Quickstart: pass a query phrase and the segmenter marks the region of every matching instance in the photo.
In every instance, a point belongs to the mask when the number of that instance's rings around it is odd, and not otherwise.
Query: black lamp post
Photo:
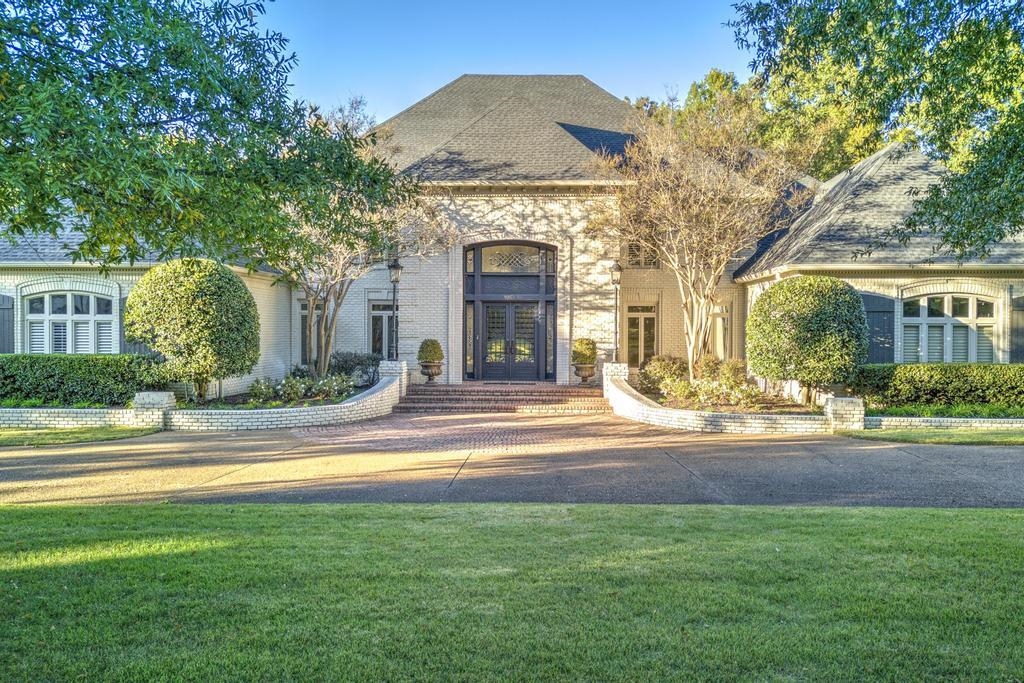
[[[392,322],[389,339],[388,360],[398,360],[398,318],[397,295],[397,286],[400,280],[401,274],[403,267],[400,263],[396,256],[388,263],[389,278],[392,285]]]
[[[614,325],[613,348],[613,362],[618,364],[619,360],[618,356],[619,342],[619,290],[621,281],[622,267],[617,259],[613,264],[610,270],[611,276],[611,282],[614,288]]]

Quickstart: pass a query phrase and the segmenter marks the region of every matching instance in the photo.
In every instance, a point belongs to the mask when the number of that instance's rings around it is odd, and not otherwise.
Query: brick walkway
[[[510,414],[469,415],[400,415],[351,425],[284,431],[224,433],[165,433],[124,441],[44,449],[0,449],[0,503],[207,501],[212,502],[439,502],[452,501],[788,504],[932,506],[1024,506],[1024,448],[892,445],[833,437],[751,437],[690,433],[653,428],[609,415],[537,416]]]

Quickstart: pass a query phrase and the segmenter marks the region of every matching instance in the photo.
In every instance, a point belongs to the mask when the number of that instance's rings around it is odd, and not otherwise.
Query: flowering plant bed
[[[217,410],[246,410],[313,407],[339,404],[371,387],[354,388],[354,389],[346,395],[332,398],[305,398],[288,401],[278,399],[256,400],[249,394],[241,394],[200,404],[189,401],[178,401],[178,408],[184,409]]]

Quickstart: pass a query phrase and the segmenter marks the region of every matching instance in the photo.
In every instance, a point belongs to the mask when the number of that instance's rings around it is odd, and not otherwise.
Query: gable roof
[[[397,150],[390,159],[399,170],[415,174],[425,182],[452,183],[464,182],[489,183],[598,180],[593,157],[599,152],[622,153],[629,136],[625,128],[633,110],[625,103],[581,75],[464,75],[378,126],[390,130],[390,142]]]
[[[912,213],[915,201],[925,189],[939,180],[946,170],[942,164],[926,156],[916,148],[907,149],[897,144],[892,144],[822,184],[811,207],[787,229],[768,237],[753,259],[738,270],[735,277],[749,278],[790,267],[855,267],[902,268],[919,266],[927,261],[939,265],[957,266],[954,256],[934,254],[937,238],[927,235],[915,236],[906,244],[891,243],[873,248],[870,254],[855,257],[855,252],[871,247],[880,232],[902,221]],[[993,247],[991,256],[982,263],[989,265],[1024,265],[1024,244],[1013,241],[1007,241]]]

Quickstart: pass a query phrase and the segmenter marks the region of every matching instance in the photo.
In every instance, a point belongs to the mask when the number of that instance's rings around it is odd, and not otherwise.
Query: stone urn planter
[[[443,352],[440,344],[437,340],[431,339],[426,339],[421,344],[418,353],[418,360],[421,370],[421,374],[427,378],[427,384],[433,384],[435,377],[439,376],[442,372],[443,358]]]
[[[574,374],[580,378],[581,384],[589,384],[590,379],[596,374],[596,359],[597,353],[596,344],[593,339],[585,338],[579,338],[573,341],[571,353],[571,362],[574,368]]]
[[[589,364],[575,363],[573,364],[575,376],[580,377],[580,384],[589,384],[590,379],[594,377],[596,373],[596,364]]]

